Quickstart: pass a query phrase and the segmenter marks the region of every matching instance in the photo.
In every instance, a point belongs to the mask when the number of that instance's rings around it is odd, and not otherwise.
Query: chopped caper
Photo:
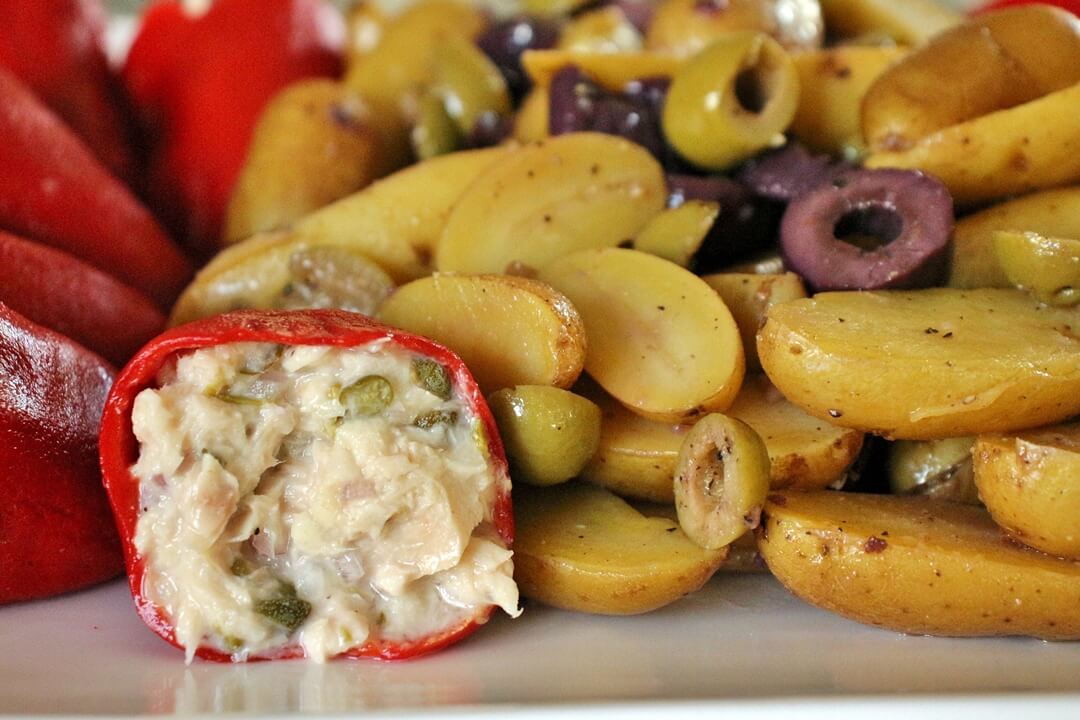
[[[338,398],[349,416],[369,416],[376,415],[385,411],[395,398],[391,383],[384,377],[379,375],[368,375],[342,390]]]
[[[444,366],[433,360],[426,358],[417,358],[412,361],[412,378],[419,386],[443,400],[449,400],[452,392],[450,375]]]
[[[413,425],[422,429],[431,429],[441,424],[453,425],[457,422],[458,416],[457,411],[436,410],[432,410],[418,416],[413,420]]]
[[[311,604],[297,597],[287,596],[258,601],[255,605],[255,611],[277,624],[292,632],[299,628],[311,612]]]
[[[237,556],[234,560],[230,568],[233,575],[239,577],[244,577],[250,574],[254,570],[250,565],[243,557]]]

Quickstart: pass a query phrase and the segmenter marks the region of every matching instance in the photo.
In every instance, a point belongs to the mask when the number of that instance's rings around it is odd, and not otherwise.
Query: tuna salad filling
[[[157,388],[140,392],[131,417],[141,451],[132,471],[139,480],[141,510],[134,544],[145,560],[144,593],[166,612],[190,661],[199,645],[210,646],[239,659],[298,644],[309,657],[320,661],[372,642],[406,642],[458,626],[495,604],[514,616],[518,613],[511,554],[494,529],[492,511],[504,475],[490,462],[480,422],[454,388],[444,366],[381,341],[353,348],[242,343],[205,348],[179,357],[160,371]]]

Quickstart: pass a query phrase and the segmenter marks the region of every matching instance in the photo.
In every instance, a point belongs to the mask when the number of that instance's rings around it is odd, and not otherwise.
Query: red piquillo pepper
[[[114,372],[105,361],[62,336],[37,325],[0,303],[0,365],[4,376],[0,386],[0,436],[2,440],[3,471],[0,475],[0,603],[36,599],[74,590],[118,576],[123,567],[118,537],[100,481],[96,443],[100,415]]]
[[[340,75],[344,27],[340,12],[327,0],[215,0],[204,13],[195,13],[178,0],[159,0],[147,8],[121,74],[149,146],[149,192],[156,208],[179,240],[196,255],[207,256],[217,249],[224,212],[243,163],[254,127],[265,104],[283,87],[303,78]]]
[[[223,661],[345,656],[401,659],[440,649],[472,632],[499,604],[512,613],[518,604],[508,554],[513,532],[509,477],[502,445],[480,389],[457,355],[428,339],[386,327],[362,315],[332,309],[293,312],[238,311],[167,330],[139,352],[119,375],[106,404],[99,440],[104,481],[121,536],[130,585],[139,615],[160,637],[200,658]],[[293,417],[274,437],[268,417]],[[249,472],[242,468],[254,456],[273,458]],[[466,528],[463,542],[451,539],[450,526]],[[189,428],[186,434],[166,438],[179,426]],[[469,512],[443,512],[450,507],[475,509]],[[239,431],[235,444],[225,436]],[[496,563],[479,562],[484,553]]]
[[[122,183],[113,176],[63,122],[7,70],[0,70],[0,228],[63,250],[134,287],[166,307],[189,281],[193,268],[150,213]]]

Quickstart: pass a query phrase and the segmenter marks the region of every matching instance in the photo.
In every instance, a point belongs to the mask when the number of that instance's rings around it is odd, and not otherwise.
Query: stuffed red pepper
[[[239,311],[168,330],[137,354],[119,376],[105,406],[100,442],[104,479],[121,535],[132,593],[140,616],[157,633],[192,656],[224,661],[309,657],[320,661],[334,656],[403,658],[438,649],[468,634],[498,606],[515,616],[518,611],[510,548],[513,528],[506,462],[497,432],[477,385],[458,357],[430,340],[387,328],[359,314],[330,310],[290,312]]]

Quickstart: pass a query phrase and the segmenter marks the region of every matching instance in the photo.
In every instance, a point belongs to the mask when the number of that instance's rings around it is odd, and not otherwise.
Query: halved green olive
[[[481,117],[486,114],[509,115],[512,109],[509,92],[504,78],[496,66],[469,40],[456,36],[447,36],[435,47],[434,58],[435,79],[432,86],[436,94],[441,96],[447,113],[463,134],[471,132]]]
[[[1009,281],[1015,285],[1030,292],[1036,299],[1049,305],[1072,306],[1080,302],[1080,239],[1046,237],[1034,232],[1011,232],[999,231],[994,234],[994,249],[999,263]]]
[[[893,442],[889,450],[889,483],[892,493],[902,495],[925,495],[941,499],[970,504],[979,504],[978,492],[974,483],[972,453],[973,437],[962,437],[941,440],[925,441],[910,441],[902,440]]]
[[[288,267],[292,279],[283,289],[276,303],[277,307],[284,309],[319,308],[340,308],[368,314],[372,313],[389,293],[392,283],[383,271],[363,255],[341,247],[316,246],[297,250],[289,256]]]
[[[448,113],[442,98],[430,91],[421,97],[417,111],[417,116],[410,135],[411,144],[418,159],[422,161],[460,149],[463,144],[463,133]]]

